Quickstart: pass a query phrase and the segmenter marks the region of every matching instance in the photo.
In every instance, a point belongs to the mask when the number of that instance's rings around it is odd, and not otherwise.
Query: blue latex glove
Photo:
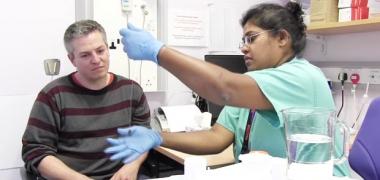
[[[157,57],[159,52],[164,45],[165,44],[157,40],[147,31],[135,27],[130,23],[128,23],[127,28],[125,28],[121,29],[119,33],[122,37],[121,41],[124,46],[123,50],[127,53],[128,57],[134,60],[150,60],[156,63],[157,64],[159,64],[158,61]]]
[[[123,128],[119,128],[118,133],[122,136],[116,139],[108,138],[107,141],[113,146],[108,148],[104,152],[108,154],[115,154],[110,157],[112,161],[120,159],[124,159],[123,163],[127,164],[135,160],[140,156],[151,149],[159,146],[163,142],[162,138],[157,131],[149,129],[145,127],[141,126],[132,126],[134,127]]]

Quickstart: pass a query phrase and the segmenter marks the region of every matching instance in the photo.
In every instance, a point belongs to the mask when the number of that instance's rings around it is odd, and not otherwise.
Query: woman
[[[239,154],[254,150],[263,150],[276,157],[286,157],[286,145],[283,126],[284,123],[280,111],[287,108],[303,106],[314,106],[335,109],[335,105],[324,75],[319,69],[300,57],[306,45],[306,27],[301,17],[303,13],[299,4],[290,1],[285,7],[274,4],[261,4],[252,8],[245,13],[241,21],[244,34],[240,47],[249,72],[242,74],[233,73],[222,68],[186,55],[164,46],[162,42],[157,41],[147,32],[129,25],[126,29],[119,31],[123,37],[124,50],[131,59],[145,59],[153,61],[165,68],[179,79],[186,85],[201,96],[214,103],[226,106],[220,114],[216,124],[208,131],[203,131],[188,133],[160,133],[145,128],[135,127],[118,130],[122,137],[118,139],[108,139],[113,146],[104,152],[109,153],[116,153],[110,160],[125,158],[125,163],[129,162],[150,149],[158,146],[162,146],[188,153],[197,154],[209,154],[221,152],[234,142],[234,154],[236,161]],[[350,176],[348,162],[334,167],[334,176]],[[342,152],[342,140],[336,137],[335,148],[335,156],[338,157]],[[246,128],[249,133],[245,136]]]

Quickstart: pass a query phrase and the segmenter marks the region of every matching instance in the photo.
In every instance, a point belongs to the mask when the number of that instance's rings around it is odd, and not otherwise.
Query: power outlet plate
[[[380,69],[362,69],[362,74],[361,78],[364,80],[360,82],[364,84],[368,83],[370,77],[371,79],[370,84],[380,84]]]
[[[340,72],[343,73],[347,73],[347,81],[348,83],[352,83],[351,80],[351,78],[350,78],[352,74],[358,74],[360,78],[358,83],[363,83],[362,74],[362,69],[352,68],[342,68]]]
[[[359,68],[358,68],[321,68],[321,69],[326,77],[334,82],[340,82],[338,79],[338,74],[343,72],[347,73],[347,79],[346,83],[349,84],[351,84],[350,76],[355,73],[359,74],[360,77],[359,84],[367,84],[370,79],[369,80],[370,76],[371,78],[370,84],[380,84],[380,69]]]

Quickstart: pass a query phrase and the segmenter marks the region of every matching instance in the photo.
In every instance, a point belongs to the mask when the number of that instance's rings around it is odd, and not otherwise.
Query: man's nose
[[[93,57],[91,62],[96,64],[97,63],[101,62],[100,61],[100,57],[95,53],[93,53],[93,56],[91,57]]]

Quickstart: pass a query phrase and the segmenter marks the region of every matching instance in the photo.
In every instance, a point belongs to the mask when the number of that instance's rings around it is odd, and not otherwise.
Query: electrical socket
[[[152,86],[152,82],[148,79],[145,84],[146,87]]]
[[[363,84],[367,84],[370,76],[374,76],[373,77],[371,80],[370,84],[380,84],[380,69],[359,68],[358,68],[321,68],[325,76],[334,82],[340,82],[338,79],[338,74],[343,72],[347,73],[347,79],[346,83],[351,84],[350,76],[355,73],[359,74],[360,78],[359,82],[357,83]]]
[[[362,69],[356,68],[343,68],[339,71],[342,73],[347,73],[347,79],[346,83],[352,83],[350,79],[351,75],[353,74],[357,74],[361,77],[360,78],[358,83],[363,83],[362,78]],[[338,76],[338,75],[339,74],[335,75]]]
[[[372,78],[370,84],[380,84],[380,69],[362,69],[363,73],[362,72],[363,79],[362,83],[364,84],[368,82],[369,78]]]
[[[156,79],[154,77],[150,78],[146,77],[144,78],[143,76],[141,86],[143,87],[144,91],[155,91],[156,89],[156,81],[155,81]]]

